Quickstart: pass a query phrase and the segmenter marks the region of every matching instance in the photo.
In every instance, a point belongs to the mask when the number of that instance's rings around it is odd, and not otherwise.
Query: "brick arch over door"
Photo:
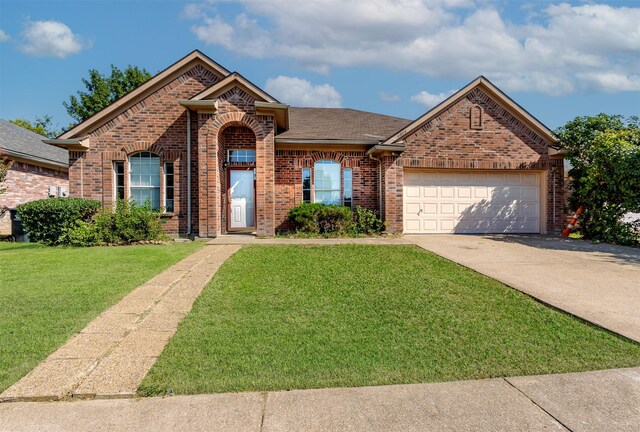
[[[218,236],[224,231],[222,214],[225,210],[222,201],[223,195],[221,176],[224,172],[221,167],[219,152],[221,134],[229,126],[243,126],[252,130],[256,139],[256,214],[257,234],[261,236],[271,236],[275,233],[274,222],[275,205],[274,188],[274,143],[272,130],[265,130],[261,124],[254,116],[241,112],[231,112],[216,116],[211,116],[208,125],[205,130],[206,152],[200,151],[200,156],[206,156],[206,164],[200,168],[205,168],[207,173],[206,177],[201,177],[200,197],[199,201],[201,212],[199,224],[200,236]]]

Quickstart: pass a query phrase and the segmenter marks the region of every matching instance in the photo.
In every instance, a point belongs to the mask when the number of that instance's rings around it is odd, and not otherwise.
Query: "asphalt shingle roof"
[[[277,138],[298,139],[348,140],[371,141],[381,140],[394,134],[412,122],[411,120],[351,109],[341,108],[306,108],[290,107],[289,130],[277,135]]]
[[[30,160],[68,165],[68,150],[53,146],[41,141],[48,138],[35,133],[0,118],[0,148],[14,156]]]

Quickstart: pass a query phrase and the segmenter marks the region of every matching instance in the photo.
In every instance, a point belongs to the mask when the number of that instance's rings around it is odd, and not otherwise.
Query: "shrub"
[[[381,219],[377,216],[376,212],[370,210],[359,206],[356,206],[353,216],[353,229],[356,234],[361,234],[370,235],[379,234],[384,228],[384,224]]]
[[[17,206],[17,215],[29,235],[31,240],[49,245],[63,244],[67,242],[67,234],[69,230],[80,222],[89,220],[97,212],[101,205],[99,201],[80,198],[48,198],[30,202]]]
[[[162,228],[161,214],[152,210],[149,203],[142,205],[138,205],[133,201],[117,200],[115,211],[109,209],[105,209],[95,215],[90,223],[80,222],[70,229],[68,233],[69,239],[68,243],[77,246],[89,246],[95,244],[126,244],[145,241],[153,241],[162,240],[166,237]]]
[[[351,228],[352,222],[351,210],[347,207],[333,205],[313,204],[306,203],[293,208],[288,213],[288,217],[293,226],[296,231],[314,234],[327,234],[331,233],[344,234]]]
[[[315,204],[303,204],[291,209],[288,213],[289,220],[297,232],[312,234],[333,234],[344,235],[348,234],[355,235],[373,235],[378,234],[384,229],[384,224],[373,211],[357,206],[353,213],[348,207],[331,205]]]

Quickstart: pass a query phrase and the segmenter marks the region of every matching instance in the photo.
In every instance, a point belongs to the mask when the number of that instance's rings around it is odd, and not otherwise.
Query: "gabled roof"
[[[409,120],[385,115],[345,108],[302,108],[290,107],[289,130],[279,134],[275,137],[277,142],[286,142],[320,140],[352,141],[367,144],[375,144],[386,138],[399,129],[407,126],[411,121]]]
[[[157,74],[141,85],[91,117],[62,134],[59,138],[64,139],[77,138],[87,134],[99,127],[158,89],[198,63],[202,65],[210,70],[221,78],[226,77],[230,72],[197,49],[189,54]]]
[[[468,93],[476,88],[480,89],[499,103],[513,115],[522,121],[541,136],[546,139],[551,143],[558,141],[553,132],[508,96],[492,83],[485,76],[480,76],[454,94],[433,108],[425,114],[384,141],[384,144],[391,144],[399,142],[431,120],[435,118],[465,97]]]
[[[17,158],[31,161],[38,165],[42,164],[47,165],[53,165],[67,170],[69,164],[68,155],[68,151],[64,149],[46,144],[42,141],[48,138],[38,134],[4,120],[0,118],[0,149],[11,158]]]
[[[233,72],[225,78],[194,96],[189,100],[196,101],[212,99],[226,92],[235,86],[240,87],[255,98],[262,101],[272,103],[279,103],[277,100],[264,91],[237,72]]]

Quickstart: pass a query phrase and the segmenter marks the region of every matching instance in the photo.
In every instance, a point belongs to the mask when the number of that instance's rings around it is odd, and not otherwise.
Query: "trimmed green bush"
[[[99,201],[80,198],[48,198],[30,202],[17,206],[17,214],[31,240],[49,245],[65,244],[67,240],[66,235],[70,229],[81,222],[90,220],[102,205]]]
[[[288,213],[288,217],[293,226],[296,231],[313,234],[344,234],[348,232],[352,225],[352,217],[350,209],[342,206],[305,203],[291,209]]]
[[[288,218],[296,232],[310,234],[361,235],[375,235],[380,233],[384,228],[384,224],[378,217],[376,213],[363,207],[357,206],[353,212],[347,207],[334,205],[312,204],[306,203],[293,208],[288,213]]]
[[[88,246],[96,244],[127,244],[148,241],[157,241],[166,239],[162,226],[161,214],[152,210],[150,204],[138,205],[133,201],[117,200],[115,211],[109,209],[105,209],[96,214],[90,223],[82,222],[77,223],[68,233],[68,243],[77,246]]]

